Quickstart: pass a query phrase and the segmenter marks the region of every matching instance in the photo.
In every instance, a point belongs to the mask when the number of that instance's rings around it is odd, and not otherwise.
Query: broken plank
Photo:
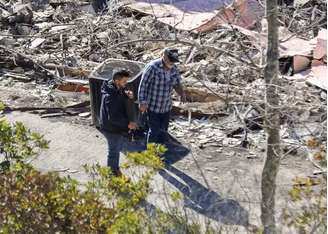
[[[41,118],[51,118],[63,116],[68,114],[64,112],[59,112],[61,113],[55,113],[45,114],[41,115]]]
[[[80,111],[71,110],[67,110],[64,112],[70,116],[76,116],[80,114],[82,112]]]
[[[10,107],[6,106],[5,109],[5,111],[23,111],[21,112],[29,111],[46,110],[56,110],[60,111],[64,108],[52,107],[31,107],[27,106],[23,107]]]
[[[5,109],[5,111],[23,111],[21,112],[28,111],[36,111],[45,110],[53,112],[58,111],[56,112],[64,111],[70,109],[86,107],[86,106],[90,105],[90,101],[85,101],[83,102],[71,105],[64,107],[31,107],[27,106],[17,107],[10,107],[6,106]],[[82,111],[78,112],[81,113],[81,112]]]
[[[12,78],[12,79],[24,82],[29,82],[33,80],[34,79],[23,75],[20,75],[11,73],[7,73],[3,75],[5,77]]]
[[[38,38],[34,39],[31,43],[30,47],[28,48],[33,49],[34,49],[41,45],[46,39],[44,38]]]
[[[76,108],[85,107],[90,105],[90,101],[86,101],[79,103],[70,105],[65,107],[66,108]]]

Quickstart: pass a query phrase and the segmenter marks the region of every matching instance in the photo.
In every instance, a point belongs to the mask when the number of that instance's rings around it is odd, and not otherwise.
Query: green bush
[[[108,232],[113,233],[118,233],[122,230],[126,233],[139,233],[132,230],[141,230],[144,225],[140,221],[144,215],[141,210],[134,210],[137,199],[142,197],[136,194],[126,195],[126,199],[121,196],[107,196],[109,197],[119,199],[116,205],[105,205],[104,199],[99,190],[92,190],[88,189],[82,192],[78,188],[78,182],[72,179],[65,177],[62,178],[55,173],[48,173],[42,174],[29,166],[25,165],[12,167],[0,176],[0,182],[3,186],[0,195],[0,220],[2,233],[104,233]],[[110,180],[115,188],[122,184],[122,181],[116,181]]]
[[[8,168],[10,163],[22,162],[33,156],[37,155],[40,149],[44,149],[48,147],[48,142],[39,134],[35,132],[32,132],[25,127],[21,122],[17,122],[13,125],[9,123],[6,119],[2,118],[0,121],[0,160],[2,161],[0,165],[0,171]]]

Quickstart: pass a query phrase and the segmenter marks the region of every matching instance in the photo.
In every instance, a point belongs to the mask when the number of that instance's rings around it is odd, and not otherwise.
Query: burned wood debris
[[[9,107],[8,111],[19,110],[31,111],[45,117],[56,117],[65,115],[91,119],[89,106],[69,107],[89,100],[88,75],[101,63],[110,58],[130,60],[146,63],[160,56],[164,47],[177,47],[183,60],[179,67],[187,93],[188,102],[183,104],[175,98],[173,111],[175,115],[171,128],[172,133],[201,148],[231,146],[262,149],[261,143],[264,139],[263,124],[264,108],[264,84],[263,77],[266,25],[263,19],[264,8],[259,1],[237,1],[225,8],[218,5],[203,11],[202,17],[209,17],[205,25],[187,26],[195,16],[189,15],[177,24],[172,24],[172,17],[156,10],[161,4],[176,9],[175,14],[184,14],[184,7],[150,1],[108,1],[105,11],[94,10],[95,2],[68,0],[9,1],[0,0],[0,86],[1,98]],[[285,139],[292,145],[294,140],[306,140],[308,136],[316,137],[326,131],[326,78],[322,79],[322,73],[326,72],[327,56],[321,48],[326,48],[326,2],[310,0],[302,4],[283,3],[280,10],[281,36],[281,107],[282,127],[287,135]],[[319,84],[306,75],[299,77],[300,65],[306,65],[302,71],[310,68],[313,77],[321,76]],[[310,50],[305,54],[301,52],[305,43]],[[310,124],[307,134],[303,127],[304,124]],[[295,40],[305,42],[299,45]]]

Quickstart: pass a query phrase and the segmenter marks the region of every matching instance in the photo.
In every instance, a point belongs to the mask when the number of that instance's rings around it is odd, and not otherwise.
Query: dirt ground
[[[184,145],[187,149],[173,152],[167,156],[167,168],[159,172],[153,179],[152,188],[153,190],[148,199],[149,204],[164,209],[169,209],[172,205],[167,196],[174,191],[180,191],[185,197],[179,206],[184,207],[187,211],[201,222],[208,220],[219,226],[237,233],[245,233],[244,224],[260,224],[260,184],[261,172],[264,160],[264,153],[252,159],[245,157],[249,153],[245,150],[230,148],[208,148],[204,150],[193,148]],[[106,141],[100,132],[93,127],[85,124],[76,124],[61,120],[60,118],[42,119],[37,115],[19,112],[14,112],[4,115],[11,121],[21,121],[28,127],[43,134],[46,139],[50,141],[49,150],[44,151],[32,163],[42,171],[57,171],[63,175],[69,175],[83,183],[89,179],[83,170],[82,165],[98,163],[102,165],[106,165]],[[287,157],[283,159],[277,181],[277,212],[281,211],[288,201],[287,192],[291,186],[293,177],[311,174],[314,168],[302,158],[296,157]],[[131,170],[125,172],[132,177],[139,172]]]

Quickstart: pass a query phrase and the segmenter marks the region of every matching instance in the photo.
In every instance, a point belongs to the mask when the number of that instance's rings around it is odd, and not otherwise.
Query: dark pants
[[[107,164],[107,166],[111,168],[111,170],[115,173],[117,173],[119,169],[119,162],[120,152],[133,152],[145,150],[146,146],[144,141],[129,142],[128,138],[121,134],[114,133],[110,133],[105,131],[102,131],[102,133],[105,137],[107,141],[108,145]]]
[[[168,133],[167,133],[169,125],[170,113],[171,112],[161,113],[157,113],[148,111],[149,124],[149,128],[147,142],[150,143],[159,143],[164,144],[167,140]]]

